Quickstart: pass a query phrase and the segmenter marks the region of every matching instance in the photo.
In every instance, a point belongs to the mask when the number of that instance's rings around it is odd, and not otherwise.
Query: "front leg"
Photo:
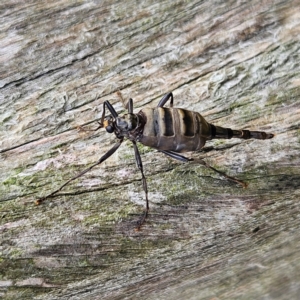
[[[92,165],[88,168],[84,170],[83,171],[67,181],[59,188],[46,196],[42,197],[35,201],[35,204],[38,205],[45,201],[48,198],[52,197],[60,191],[67,185],[72,181],[82,176],[88,172],[96,166],[100,164],[110,157],[120,146],[123,141],[123,138],[122,138],[106,153],[94,164]]]

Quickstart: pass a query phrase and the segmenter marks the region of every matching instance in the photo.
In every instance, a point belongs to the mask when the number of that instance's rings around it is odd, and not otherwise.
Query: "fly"
[[[144,214],[137,223],[137,230],[139,230],[147,218],[149,211],[148,189],[140,154],[136,143],[139,142],[144,145],[154,148],[166,155],[185,163],[193,160],[178,153],[200,150],[205,144],[207,140],[218,139],[229,139],[233,138],[248,139],[272,139],[275,134],[258,131],[238,130],[216,126],[207,122],[199,113],[193,111],[177,108],[173,108],[173,94],[170,92],[163,97],[155,108],[146,108],[142,109],[136,114],[133,113],[133,101],[131,97],[125,106],[128,110],[127,114],[120,117],[108,100],[103,102],[103,111],[99,125],[95,130],[105,128],[108,133],[114,133],[117,139],[117,143],[95,163],[77,175],[67,181],[59,188],[48,195],[37,200],[35,204],[40,204],[45,200],[53,196],[61,190],[72,181],[80,177],[110,157],[120,146],[125,138],[132,142],[134,150],[136,163],[142,175],[142,184],[145,195],[146,205]],[[216,169],[207,164],[204,160],[199,159],[195,161],[201,164],[224,176],[224,177],[245,187],[247,184]],[[170,99],[170,108],[163,107]],[[111,115],[106,116],[106,110],[107,108]]]

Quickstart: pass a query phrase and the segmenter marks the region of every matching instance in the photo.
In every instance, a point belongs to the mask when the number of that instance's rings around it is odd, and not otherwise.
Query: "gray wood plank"
[[[0,211],[1,251],[0,266],[0,298],[11,299],[296,299],[300,290],[299,152],[300,116],[299,1],[161,1],[70,1],[28,2],[3,0],[0,12],[0,121]],[[103,101],[110,100],[118,112],[125,112],[117,95],[119,90],[126,99],[133,97],[135,112],[146,106],[155,106],[166,92],[173,91],[175,106],[200,112],[210,122],[220,126],[274,132],[273,140],[219,140],[208,142],[201,153],[189,153],[190,157],[202,158],[216,168],[247,182],[249,188],[243,189],[200,165],[179,163],[162,155],[155,150],[139,145],[149,189],[150,215],[140,232],[134,230],[145,204],[140,173],[135,165],[132,145],[128,141],[109,159],[100,166],[68,186],[57,196],[36,207],[34,201],[56,189],[68,179],[98,160],[116,141],[104,130],[93,132],[78,130],[79,126],[95,128],[101,115]]]

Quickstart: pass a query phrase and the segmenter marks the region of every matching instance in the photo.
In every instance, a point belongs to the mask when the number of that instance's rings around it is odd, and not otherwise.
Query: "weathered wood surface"
[[[299,1],[163,1],[66,1],[32,2],[3,0],[1,4],[0,66],[1,110],[1,259],[0,298],[7,299],[283,299],[297,299],[300,291],[300,173],[299,169],[300,115],[299,38],[300,32]],[[208,143],[204,152],[194,154],[220,169],[249,183],[246,190],[197,165],[183,165],[145,147],[140,147],[148,181],[151,213],[142,231],[134,232],[135,224],[144,209],[144,199],[139,172],[135,166],[133,150],[128,142],[104,164],[70,185],[58,196],[38,207],[32,203],[39,197],[45,195],[94,162],[114,144],[114,138],[103,130],[96,132],[79,132],[76,127],[87,124],[87,128],[95,128],[101,114],[103,100],[110,100],[120,113],[123,109],[116,94],[119,89],[126,98],[133,97],[136,112],[146,105],[155,106],[165,92],[174,91],[175,106],[199,111],[211,122],[220,126],[268,131],[276,134],[274,139],[266,141],[216,141]]]

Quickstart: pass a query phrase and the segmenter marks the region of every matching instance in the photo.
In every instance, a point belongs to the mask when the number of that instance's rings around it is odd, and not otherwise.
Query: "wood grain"
[[[0,104],[0,180],[1,239],[0,274],[0,298],[11,299],[296,299],[300,291],[300,207],[299,203],[300,187],[299,155],[300,145],[300,65],[300,36],[299,1],[164,1],[160,2],[150,1],[4,1],[0,4]],[[247,140],[211,141],[200,153],[190,153],[191,157],[202,158],[213,166],[248,183],[248,189],[243,189],[197,164],[180,164],[147,147],[139,146],[148,183],[151,214],[140,232],[134,230],[145,204],[140,174],[135,165],[132,145],[127,142],[105,163],[66,187],[60,194],[39,206],[34,206],[34,201],[56,189],[68,179],[98,160],[115,142],[114,138],[103,130],[95,132],[79,130],[80,126],[91,129],[96,127],[101,114],[103,101],[109,100],[121,114],[124,110],[117,94],[120,90],[125,99],[132,97],[136,113],[144,106],[155,106],[165,93],[173,90],[175,106],[200,112],[209,122],[225,127],[268,131],[276,134],[273,139],[267,141]]]

